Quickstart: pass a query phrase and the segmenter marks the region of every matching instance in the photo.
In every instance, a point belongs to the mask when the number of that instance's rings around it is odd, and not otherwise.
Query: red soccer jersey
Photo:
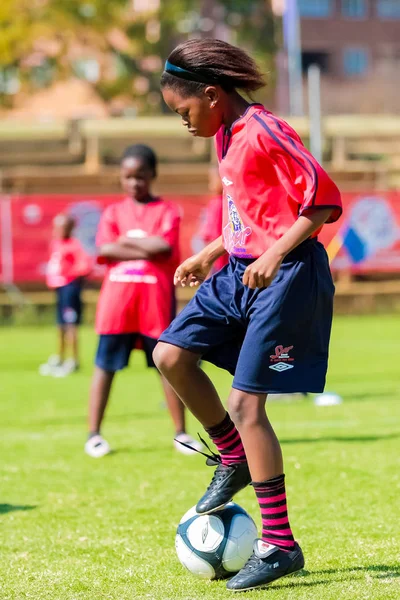
[[[218,196],[211,199],[207,206],[205,213],[205,218],[200,230],[199,234],[203,241],[208,244],[217,239],[221,234],[223,219],[223,196]],[[228,255],[225,254],[217,259],[214,264],[214,269],[217,271],[224,267],[228,262]]]
[[[74,238],[56,239],[51,242],[50,247],[50,258],[47,266],[46,275],[46,281],[49,288],[56,288],[64,286],[70,283],[77,278],[88,275],[91,270],[92,265],[92,261],[88,254],[86,253],[78,240]]]
[[[291,227],[298,217],[311,209],[332,207],[332,213],[328,222],[334,222],[340,217],[342,210],[340,192],[328,175],[304,146],[299,136],[286,122],[272,114],[259,104],[249,105],[244,115],[235,121],[229,133],[222,128],[216,135],[216,143],[220,174],[224,189],[223,239],[225,247],[231,255],[244,258],[257,258],[269,248]],[[313,234],[318,235],[320,229]]]
[[[171,321],[174,298],[173,275],[179,263],[179,235],[180,215],[179,210],[174,204],[157,199],[147,204],[140,204],[128,198],[107,208],[102,215],[96,239],[97,246],[116,242],[121,235],[139,238],[155,236],[161,236],[167,241],[173,251],[167,256],[159,256],[153,260],[136,260],[107,263],[107,271],[102,287],[97,307],[96,322],[96,330],[98,334],[138,333],[153,338],[158,338]]]

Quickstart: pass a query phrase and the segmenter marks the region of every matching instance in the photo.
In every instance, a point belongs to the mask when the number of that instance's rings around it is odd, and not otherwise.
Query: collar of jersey
[[[231,132],[232,132],[234,127],[237,123],[243,119],[248,116],[249,111],[255,107],[260,107],[265,110],[265,107],[260,103],[251,103],[246,109],[244,113],[239,118],[234,121],[229,129],[226,129]]]
[[[256,107],[259,107],[265,111],[265,107],[260,103],[251,103],[246,109],[244,113],[237,119],[233,122],[230,128],[225,128],[223,139],[222,160],[226,157],[229,149],[234,131],[234,127],[241,121],[246,118],[249,118],[249,112]]]

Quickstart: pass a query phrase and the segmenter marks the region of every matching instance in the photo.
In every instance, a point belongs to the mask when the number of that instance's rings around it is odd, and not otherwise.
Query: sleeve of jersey
[[[119,231],[117,225],[115,221],[114,212],[114,207],[109,205],[105,210],[101,216],[97,231],[96,238],[96,245],[99,249],[102,245],[116,242],[119,236]],[[109,262],[106,258],[97,255],[97,264],[105,264]]]
[[[93,260],[91,256],[87,253],[79,242],[78,242],[76,254],[76,272],[78,277],[84,277],[88,275],[91,271],[93,267]]]
[[[96,238],[96,246],[99,247],[105,244],[112,243],[116,242],[119,236],[119,231],[117,225],[115,221],[114,212],[114,207],[109,205],[104,211],[100,219],[97,231]]]
[[[171,207],[166,208],[161,221],[159,234],[170,246],[174,250],[179,249],[179,243],[180,225],[181,217],[180,210],[176,207],[169,206]]]
[[[315,209],[332,208],[332,212],[327,222],[330,223],[338,220],[342,212],[342,204],[339,189],[321,166],[304,146],[299,137],[287,124],[272,116],[256,114],[255,123],[249,133],[250,137],[250,142],[257,153],[263,155],[267,161],[271,163],[279,179],[290,197],[299,204],[299,216]]]
[[[199,234],[202,239],[208,244],[218,238],[221,234],[222,210],[222,198],[217,197],[212,199],[208,204],[205,210],[204,219]]]

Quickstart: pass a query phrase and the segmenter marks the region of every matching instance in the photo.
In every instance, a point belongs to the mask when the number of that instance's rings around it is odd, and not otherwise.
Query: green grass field
[[[183,513],[195,503],[211,478],[212,471],[204,465],[202,456],[186,457],[174,452],[169,417],[162,405],[162,393],[155,373],[146,370],[141,356],[136,357],[130,369],[118,376],[104,432],[116,453],[96,461],[84,455],[86,401],[96,340],[89,327],[82,330],[84,369],[66,380],[39,377],[37,367],[53,350],[54,330],[50,327],[33,328],[21,327],[0,329],[1,350],[0,363],[0,600],[73,600],[130,600],[134,599],[175,600],[223,599],[231,597],[223,582],[205,582],[195,579],[179,565],[173,544],[176,526]],[[396,316],[336,318],[334,329],[328,388],[344,395],[344,404],[333,407],[315,407],[311,400],[270,402],[270,415],[284,448],[291,524],[306,556],[306,571],[275,583],[268,590],[246,593],[245,598],[342,600],[400,599],[400,528],[399,523],[400,467],[400,320]],[[257,518],[257,505],[249,487],[236,500]],[[209,368],[223,397],[227,395],[230,383],[229,375]],[[199,430],[194,420],[189,422],[192,434]]]

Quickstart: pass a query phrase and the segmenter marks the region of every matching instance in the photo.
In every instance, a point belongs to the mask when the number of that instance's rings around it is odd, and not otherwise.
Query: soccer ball
[[[252,553],[254,541],[257,536],[257,529],[255,523],[245,510],[231,501],[224,508],[207,515],[197,514],[194,506],[183,516],[177,530],[175,544],[178,557],[183,566],[198,577],[206,579],[217,579],[229,577],[238,572],[244,565]]]

